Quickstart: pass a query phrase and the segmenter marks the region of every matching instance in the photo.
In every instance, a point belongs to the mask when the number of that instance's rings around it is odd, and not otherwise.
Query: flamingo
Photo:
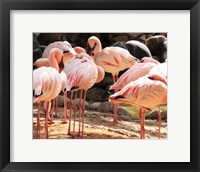
[[[162,65],[156,60],[152,58],[148,57],[145,57],[141,59],[141,63],[137,63],[137,64],[133,66],[129,69],[123,74],[120,77],[115,84],[110,87],[110,90],[117,90],[117,91],[121,90],[124,86],[133,81],[135,81],[139,78],[148,74],[150,71],[155,73],[158,72],[164,72],[163,76],[164,75],[166,77],[165,69],[159,71],[159,70]],[[160,138],[160,133],[161,119],[160,110],[160,106],[158,106],[159,110],[158,114],[159,128],[159,133],[158,137]],[[151,70],[152,69],[154,70]],[[141,112],[141,109],[140,110]]]
[[[159,64],[161,64],[158,61],[152,58],[148,57],[145,57],[141,59],[140,63],[135,64],[135,65],[130,68],[124,73],[120,76],[120,77],[110,88],[110,90],[114,90],[118,91],[120,90],[126,85],[132,81],[134,81],[143,76],[149,73],[150,70]]]
[[[57,41],[48,45],[45,49],[42,55],[42,58],[39,59],[35,61],[34,66],[38,67],[45,66],[49,67],[49,61],[48,57],[49,53],[52,48],[57,48],[63,51],[64,56],[63,57],[63,63],[66,63],[75,57],[77,53],[75,51],[72,47],[70,43],[66,41]],[[54,106],[56,103],[56,115],[57,113],[57,97],[53,102],[52,111],[52,115],[49,124],[53,124],[54,123],[53,120]],[[65,98],[64,100],[64,117],[62,122],[60,123],[65,124],[67,122],[66,120],[66,116],[67,110],[66,112],[67,104]],[[61,76],[63,83],[64,86],[66,85],[66,77],[65,73],[61,72]],[[47,109],[48,112],[51,110],[46,108],[46,105],[45,103],[44,105],[45,107],[43,108]],[[64,96],[66,97],[65,93],[64,91]],[[62,92],[64,88],[63,86],[63,89],[61,90]],[[51,102],[50,105],[51,107]]]
[[[73,92],[80,90],[83,90],[84,92],[83,101],[82,98],[82,93],[81,91],[80,100],[80,107],[82,111],[81,113],[82,119],[82,134],[78,134],[82,137],[80,138],[84,138],[84,104],[86,97],[87,90],[93,86],[96,82],[98,77],[98,71],[97,67],[94,62],[94,61],[90,56],[85,53],[81,53],[77,56],[78,57],[65,64],[64,72],[66,73],[67,77],[66,91],[71,91],[71,101],[73,97]],[[70,108],[70,114],[69,123],[68,134],[71,135],[71,106]],[[74,136],[75,124],[75,118],[74,120],[74,125],[73,134]],[[76,115],[76,112],[74,112],[74,115]],[[72,102],[71,105],[72,107]],[[79,126],[80,128],[80,123]]]
[[[131,55],[128,51],[120,47],[107,47],[102,50],[102,46],[100,41],[97,37],[93,36],[88,39],[88,52],[94,59],[95,63],[103,68],[105,72],[111,73],[113,77],[113,81],[114,83],[117,81],[119,72],[125,69],[129,68],[137,63],[138,59],[137,59]],[[117,104],[115,104],[114,107],[114,119],[112,123],[110,124],[112,125],[116,124],[118,119],[117,112]]]
[[[70,43],[66,41],[58,41],[54,42],[48,45],[45,49],[42,55],[42,58],[48,58],[49,53],[52,48],[57,48],[63,51],[64,56],[63,59],[64,64],[66,64],[70,59],[71,61],[71,59],[76,57],[76,53],[74,49],[72,47]]]
[[[109,100],[115,103],[127,103],[135,106],[140,107],[140,113],[139,111],[141,130],[141,139],[144,139],[145,137],[144,121],[145,117],[145,110],[147,109],[151,109],[156,106],[167,103],[167,79],[164,75],[153,68],[152,68],[150,72],[146,75],[136,80],[131,82],[121,89],[121,90],[114,94],[109,97]],[[158,69],[157,65],[155,68],[157,68]]]
[[[49,107],[50,101],[57,97],[60,92],[62,85],[62,81],[60,73],[63,69],[64,68],[63,57],[64,56],[62,51],[56,48],[53,48],[50,52],[48,57],[49,61],[49,67],[44,66],[34,70],[33,73],[33,88],[35,95],[33,100],[34,104],[36,101],[38,104],[37,126],[37,137],[40,138],[40,102],[43,101],[47,102],[47,107],[45,108],[49,109]],[[45,119],[45,138],[48,139],[48,110],[46,110]]]

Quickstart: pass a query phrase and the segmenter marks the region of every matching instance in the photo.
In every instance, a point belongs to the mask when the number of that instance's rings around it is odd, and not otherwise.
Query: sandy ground
[[[119,121],[116,125],[112,126],[107,125],[112,121],[113,114],[109,113],[103,113],[99,112],[89,111],[85,110],[85,125],[84,130],[86,135],[85,139],[139,139],[140,137],[140,124],[139,120],[134,120],[134,119],[130,117],[126,117],[120,118],[119,116]],[[67,135],[68,129],[68,123],[66,124],[61,124],[63,113],[63,108],[59,108],[58,115],[59,116],[54,118],[54,124],[48,125],[49,139],[72,139],[72,136]],[[145,120],[145,122],[146,136],[145,134],[146,139],[158,139],[158,121],[156,120]],[[38,107],[34,106],[33,113],[33,138],[36,139],[36,124],[37,108]],[[167,125],[166,121],[162,121],[161,132],[161,139],[167,139]],[[40,117],[41,125],[41,138],[44,138],[44,112],[41,108],[41,119]],[[79,119],[78,116],[79,116],[77,111],[77,116],[75,124],[75,131],[77,134],[78,130],[78,124]],[[75,135],[74,139],[79,139],[81,138]],[[72,122],[72,128],[70,129],[73,129],[73,119]],[[67,115],[69,116],[69,111],[67,111]]]

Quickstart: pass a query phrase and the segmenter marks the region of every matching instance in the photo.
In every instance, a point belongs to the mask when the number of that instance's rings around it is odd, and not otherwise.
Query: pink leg
[[[77,95],[77,91],[75,91],[75,96],[74,100],[75,98],[74,105],[74,119],[73,132],[73,137],[75,133],[75,128],[76,114],[76,101]]]
[[[45,120],[45,139],[48,139],[48,111],[46,111]],[[47,103],[47,109],[49,109],[49,100]]]
[[[55,104],[55,100],[54,98],[52,107],[51,112],[51,118],[49,122],[49,124],[54,124],[53,117],[54,119],[54,110]]]
[[[65,91],[64,94],[64,116],[62,121],[61,124],[66,124],[67,122],[67,102],[66,101],[67,97],[67,93]]]
[[[118,120],[118,104],[114,104],[114,115],[113,122],[109,123],[108,126],[112,126],[116,124]],[[114,75],[116,76],[113,76],[113,82],[115,83],[117,81],[118,77],[118,75]],[[115,91],[116,93],[116,90]]]
[[[158,127],[159,125],[159,130],[158,137],[160,140],[160,130],[161,126],[162,118],[160,111],[160,104],[158,107],[158,120],[159,124]]]
[[[56,97],[55,100],[55,113],[54,117],[58,117],[59,116],[58,113],[58,97]]]
[[[86,95],[87,91],[84,90],[84,97],[82,105],[82,133],[81,138],[84,139],[84,116],[85,106],[84,108],[85,104]]]
[[[38,105],[38,109],[37,120],[37,139],[40,139],[40,129],[41,131],[40,122],[40,108],[41,104],[39,101]]]
[[[73,92],[71,92],[70,99],[70,111],[69,122],[68,135],[71,135],[71,124],[72,110],[72,102],[73,96]]]
[[[144,139],[145,139],[145,133],[144,122],[145,118],[144,120],[145,112],[145,110],[141,108],[140,107],[139,114],[140,118],[141,132],[141,137],[139,138]]]
[[[78,136],[80,136],[81,120],[81,109],[83,101],[82,100],[82,90],[80,90],[80,96],[79,109],[79,127]]]

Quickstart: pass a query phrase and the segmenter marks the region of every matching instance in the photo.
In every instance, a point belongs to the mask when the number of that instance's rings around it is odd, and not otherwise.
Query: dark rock
[[[88,109],[90,110],[97,111],[98,108],[101,103],[102,102],[96,102],[89,104]]]
[[[33,35],[33,61],[34,63],[37,59],[41,58],[42,54],[42,50],[40,48],[39,41],[38,43],[37,37],[34,33]]]
[[[155,35],[157,36],[153,36],[147,39],[145,44],[146,44],[150,51],[152,55],[153,56],[157,56],[159,58],[159,62],[164,62],[166,58],[167,45],[166,40],[167,42],[167,38],[165,36],[159,35]]]
[[[153,110],[155,111],[152,111],[145,116],[145,119],[158,119],[158,110]],[[167,110],[163,111],[161,111],[161,115],[163,120],[166,119],[167,119]]]
[[[99,105],[97,110],[100,112],[109,112],[113,113],[114,111],[114,104],[111,102],[105,101],[107,102],[103,102]]]
[[[134,119],[134,116],[128,111],[123,107],[119,106],[118,109],[118,114],[120,118],[120,119],[128,121],[128,120],[133,119]]]
[[[105,98],[104,93],[105,91],[103,89],[95,87],[93,87],[87,91],[87,95],[86,100],[89,101],[94,101],[92,102],[96,101],[95,102],[99,101],[103,101]]]
[[[140,59],[144,57],[151,57],[151,53],[147,46],[144,44],[138,41],[132,40],[127,42],[126,41],[126,46],[131,55],[132,55],[137,58]]]

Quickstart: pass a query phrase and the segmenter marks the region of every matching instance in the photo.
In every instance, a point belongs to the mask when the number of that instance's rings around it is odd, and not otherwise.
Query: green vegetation
[[[139,108],[128,104],[121,103],[120,106],[124,107],[124,108],[132,114],[134,114],[132,115],[136,118],[139,118],[138,114],[139,112]],[[161,110],[167,110],[167,105],[161,105]],[[156,107],[151,110],[159,109],[158,108],[158,107]],[[151,112],[149,111],[145,112],[147,113]]]

